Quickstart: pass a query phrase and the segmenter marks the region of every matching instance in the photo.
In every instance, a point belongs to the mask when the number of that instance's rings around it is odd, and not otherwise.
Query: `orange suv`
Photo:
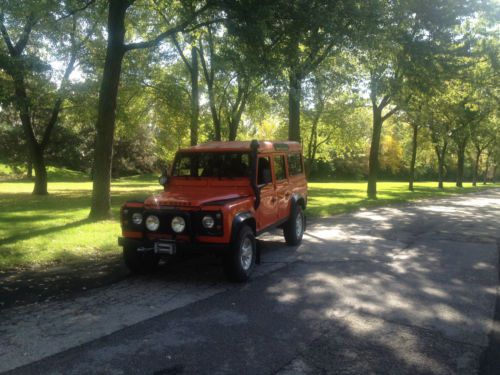
[[[211,142],[179,150],[176,155],[169,175],[160,176],[160,182],[164,187],[164,191],[141,202],[126,202],[121,209],[122,236],[118,241],[123,248],[124,261],[132,272],[146,272],[156,267],[161,257],[171,256],[185,249],[212,249],[222,254],[224,267],[229,278],[234,281],[246,281],[251,274],[256,262],[260,257],[255,238],[262,233],[278,227],[283,229],[286,244],[297,245],[301,242],[305,228],[304,210],[307,204],[307,186],[300,143],[294,142],[272,142],[255,140],[244,142]]]

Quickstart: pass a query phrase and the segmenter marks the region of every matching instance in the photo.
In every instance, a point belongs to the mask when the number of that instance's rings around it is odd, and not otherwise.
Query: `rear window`
[[[222,152],[204,152],[202,153],[178,153],[175,159],[173,168],[172,175],[176,177],[212,177],[227,178],[250,177],[250,157],[248,153]]]
[[[302,163],[302,159],[301,154],[289,154],[288,159],[289,170],[289,174],[292,176],[294,175],[298,175],[303,173]]]

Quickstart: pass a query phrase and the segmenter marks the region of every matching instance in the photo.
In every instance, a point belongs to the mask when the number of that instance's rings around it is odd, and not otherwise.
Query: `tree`
[[[247,60],[241,49],[242,45],[237,38],[229,34],[222,24],[217,27],[209,25],[199,38],[199,45],[200,59],[207,88],[210,111],[214,127],[214,139],[219,141],[225,138],[233,142],[236,138],[243,113],[250,98],[261,85],[263,81],[260,77],[262,70],[260,65],[252,64]]]
[[[444,189],[445,165],[445,157],[448,150],[449,139],[450,131],[448,122],[444,121],[439,121],[433,113],[431,113],[427,123],[431,136],[432,141],[434,148],[438,161],[438,189]]]
[[[349,87],[351,74],[354,67],[349,55],[345,53],[337,53],[328,57],[305,79],[303,87],[304,98],[303,115],[304,119],[302,129],[306,131],[304,136],[306,163],[306,173],[308,178],[322,146],[331,145],[333,140],[337,138],[334,144],[340,148],[339,127],[347,132],[352,125],[348,121],[350,113],[359,105]]]
[[[257,57],[267,68],[269,78],[278,84],[286,87],[288,98],[288,139],[301,142],[300,119],[303,80],[334,50],[340,49],[349,43],[353,36],[367,19],[365,11],[369,6],[366,2],[338,0],[334,1],[318,0],[311,1],[295,0],[264,1],[256,0],[245,0],[227,7],[230,32],[238,36],[244,45],[249,46],[247,56]]]
[[[382,124],[398,110],[400,105],[409,99],[412,90],[419,87],[419,81],[428,82],[438,65],[434,61],[433,57],[442,53],[453,40],[454,27],[460,23],[463,16],[472,14],[471,3],[448,1],[422,3],[418,0],[399,3],[387,2],[380,2],[373,15],[377,21],[367,23],[367,37],[359,42],[360,59],[368,74],[368,83],[373,115],[372,125],[373,129],[372,141],[370,150],[369,169],[367,193],[369,198],[377,198],[377,177],[379,166],[378,157]]]
[[[200,112],[199,95],[199,84],[198,49],[193,45],[195,41],[191,41],[190,61],[185,55],[184,51],[177,40],[175,34],[172,39],[172,40],[189,73],[191,84],[191,97],[190,104],[191,102],[190,113],[190,143],[192,146],[198,143],[199,113]]]
[[[412,94],[401,106],[404,111],[404,115],[403,117],[410,126],[412,131],[411,144],[411,155],[409,171],[409,190],[414,191],[415,174],[419,134],[420,130],[425,127],[432,128],[432,139],[435,143],[436,153],[438,160],[444,160],[447,144],[440,145],[439,138],[439,131],[436,127],[431,109],[429,107],[429,101],[433,91],[425,91],[413,89]],[[443,165],[440,163],[439,168],[441,176],[443,172]],[[438,78],[435,82],[439,82]]]
[[[33,165],[35,172],[35,181],[33,194],[44,195],[48,193],[47,186],[47,175],[44,154],[58,120],[67,91],[69,78],[75,67],[78,52],[83,42],[77,40],[78,12],[82,11],[89,7],[95,1],[90,0],[79,7],[72,7],[73,3],[50,2],[46,3],[32,2],[26,4],[20,11],[17,4],[4,3],[0,13],[0,30],[5,44],[0,51],[0,67],[10,78],[14,98],[13,103],[18,112],[25,139],[29,161]],[[57,89],[46,76],[46,72],[50,69],[47,63],[41,60],[40,56],[47,47],[63,53],[58,57],[66,60],[66,66]],[[33,37],[34,29],[44,35]],[[52,104],[45,102],[49,96],[52,100]],[[13,40],[11,34],[18,35],[17,40]]]
[[[471,142],[473,146],[474,151],[473,177],[472,182],[473,186],[476,186],[479,173],[480,160],[483,153],[491,147],[495,142],[497,137],[500,130],[495,124],[491,122],[486,120],[479,123],[476,127],[472,132],[471,137]]]
[[[410,166],[409,175],[409,185],[408,187],[410,191],[414,191],[415,171],[415,167],[417,154],[418,140],[418,132],[422,124],[418,122],[410,120],[409,123],[412,129],[412,146]]]
[[[96,125],[97,132],[94,156],[92,203],[89,218],[96,220],[102,220],[110,217],[110,193],[111,171],[116,114],[116,106],[122,63],[126,53],[132,51],[157,47],[163,40],[171,37],[181,31],[188,29],[195,22],[197,17],[205,11],[210,5],[204,4],[194,12],[190,12],[186,15],[184,20],[172,25],[168,29],[145,41],[125,43],[125,36],[126,31],[125,20],[127,11],[133,4],[135,0],[109,0],[107,28],[108,35],[106,53],[99,95],[98,111]],[[170,18],[174,22],[178,19],[179,13]],[[168,3],[162,5],[168,7]]]

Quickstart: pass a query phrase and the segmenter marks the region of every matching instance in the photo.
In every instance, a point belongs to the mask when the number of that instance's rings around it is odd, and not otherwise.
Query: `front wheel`
[[[256,255],[256,244],[255,237],[251,228],[247,225],[243,225],[238,234],[235,241],[231,244],[229,253],[224,260],[224,265],[225,273],[231,281],[242,282],[247,281],[251,274],[255,265]]]
[[[158,265],[159,261],[159,257],[155,254],[151,252],[139,252],[135,246],[123,246],[123,255],[125,263],[128,269],[133,273],[137,273],[142,274],[150,272],[156,269]]]
[[[284,227],[284,235],[286,243],[291,246],[295,246],[301,243],[303,237],[305,226],[305,218],[304,214],[300,205],[294,205],[291,210],[291,214],[289,219],[286,223]]]

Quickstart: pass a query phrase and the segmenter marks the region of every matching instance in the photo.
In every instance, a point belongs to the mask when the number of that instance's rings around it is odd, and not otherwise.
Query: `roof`
[[[180,152],[193,152],[216,151],[251,151],[251,141],[221,141],[217,142],[213,142],[209,142],[181,149]],[[300,151],[301,147],[300,143],[291,141],[258,141],[259,146],[258,151],[262,153],[265,152],[282,151],[288,149],[288,151]]]

